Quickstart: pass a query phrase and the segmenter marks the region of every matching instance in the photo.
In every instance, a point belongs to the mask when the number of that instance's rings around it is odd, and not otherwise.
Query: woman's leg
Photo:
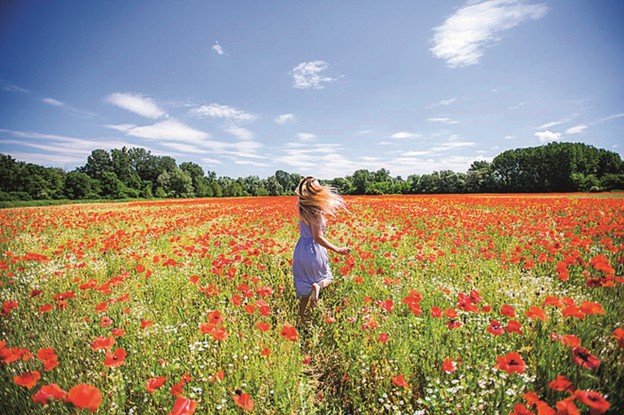
[[[299,318],[301,322],[305,322],[305,314],[306,310],[310,297],[311,296],[307,296],[300,299],[299,308]]]
[[[317,303],[319,298],[320,290],[330,285],[333,281],[332,279],[326,278],[312,285],[312,291],[310,303],[311,306],[315,306]]]

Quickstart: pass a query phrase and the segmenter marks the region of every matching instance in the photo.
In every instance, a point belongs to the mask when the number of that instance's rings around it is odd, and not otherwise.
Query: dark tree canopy
[[[170,156],[154,156],[145,148],[123,148],[109,151],[98,149],[92,151],[84,165],[70,172],[14,160],[10,155],[0,154],[0,200],[90,199],[165,198],[263,196],[293,195],[302,174],[278,170],[267,179],[254,175],[243,178],[218,177],[214,171],[206,171],[193,161],[179,164]],[[552,143],[542,146],[506,150],[491,161],[474,161],[466,173],[442,170],[420,175],[412,174],[405,179],[391,176],[390,171],[384,168],[374,171],[359,169],[349,176],[321,181],[335,187],[341,194],[352,195],[462,193],[521,192],[559,192],[624,190],[624,164],[617,153],[580,143]]]

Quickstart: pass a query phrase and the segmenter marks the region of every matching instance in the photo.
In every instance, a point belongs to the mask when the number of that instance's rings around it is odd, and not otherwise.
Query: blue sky
[[[341,1],[181,1],[20,1],[3,2],[0,11],[0,151],[18,160],[70,170],[85,164],[90,151],[99,148],[144,147],[156,155],[171,155],[177,162],[192,161],[222,177],[271,176],[277,169],[324,178],[344,177],[359,169],[388,169],[393,176],[428,173],[445,168],[464,173],[474,160],[489,160],[507,149],[535,146],[554,141],[581,142],[623,154],[624,122],[624,2],[619,0]]]

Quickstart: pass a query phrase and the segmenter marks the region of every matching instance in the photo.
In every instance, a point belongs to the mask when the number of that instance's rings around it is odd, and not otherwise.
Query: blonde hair
[[[346,209],[345,203],[342,197],[337,193],[336,189],[330,186],[323,186],[313,177],[309,176],[302,179],[297,187],[296,192],[298,197],[297,205],[299,213],[299,217],[305,222],[309,224],[320,220],[323,213],[333,215],[339,209]]]

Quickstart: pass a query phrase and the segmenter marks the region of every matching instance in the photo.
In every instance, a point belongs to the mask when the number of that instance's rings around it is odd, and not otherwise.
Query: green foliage
[[[266,196],[293,195],[302,175],[279,170],[266,179],[254,175],[243,178],[217,177],[216,172],[206,171],[193,161],[179,164],[170,156],[154,156],[145,148],[123,148],[109,151],[101,149],[93,150],[84,166],[67,173],[57,168],[49,168],[13,160],[9,155],[0,154],[0,201],[63,199],[81,200],[101,197],[107,199],[136,198],[168,198]],[[580,143],[552,143],[543,146],[506,150],[489,162],[481,160],[474,161],[466,173],[443,170],[421,175],[410,175],[405,179],[391,176],[389,170],[383,168],[376,171],[359,169],[349,176],[320,181],[336,188],[341,195],[421,194],[544,192],[590,192],[624,190],[624,164],[617,153]]]

